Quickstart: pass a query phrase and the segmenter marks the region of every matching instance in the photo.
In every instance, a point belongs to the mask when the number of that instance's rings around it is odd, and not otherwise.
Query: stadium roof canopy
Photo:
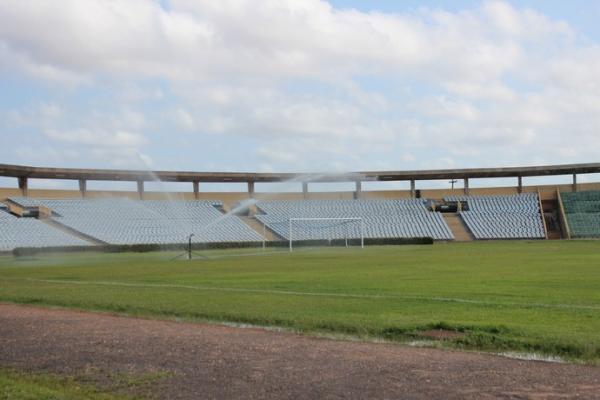
[[[299,182],[349,182],[372,181],[406,181],[456,179],[520,177],[587,174],[592,173],[600,173],[600,163],[588,163],[584,164],[572,164],[518,167],[460,169],[392,171],[366,171],[347,173],[266,173],[244,172],[211,172],[165,171],[58,168],[53,168],[0,164],[0,176],[18,178],[25,180],[30,178],[39,179],[51,179],[113,181],[149,182],[158,180],[168,182],[281,182],[297,180]]]

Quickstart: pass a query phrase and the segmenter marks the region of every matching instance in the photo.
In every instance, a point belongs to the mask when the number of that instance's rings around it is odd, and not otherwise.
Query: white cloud
[[[0,68],[47,81],[67,83],[70,88],[83,84],[113,91],[116,104],[107,111],[92,101],[83,116],[62,104],[48,103],[34,112],[11,114],[23,127],[39,114],[38,129],[54,142],[93,148],[97,157],[113,155],[122,161],[143,150],[163,151],[147,131],[160,130],[172,140],[179,132],[201,141],[223,140],[234,149],[237,137],[253,138],[256,149],[237,149],[242,154],[252,154],[265,169],[319,167],[357,169],[374,165],[416,164],[456,165],[478,163],[527,163],[542,156],[552,161],[587,161],[597,157],[592,149],[600,144],[596,130],[600,123],[600,45],[580,40],[574,27],[531,9],[517,7],[502,1],[487,1],[472,9],[456,12],[428,9],[407,13],[364,12],[336,9],[323,0],[223,0],[219,1],[171,0],[167,9],[150,0],[64,0],[59,8],[53,2],[9,0],[0,2]],[[136,109],[137,103],[161,102],[160,112]],[[143,83],[154,79],[165,83],[167,90]]]
[[[57,148],[53,146],[46,145],[33,147],[29,146],[19,145],[14,150],[16,156],[24,163],[30,162],[39,165],[53,165],[60,166],[63,162],[81,161],[81,155],[76,149],[62,148]]]
[[[5,46],[33,65],[46,66],[75,74],[91,75],[101,73],[159,76],[175,80],[204,80],[212,77],[237,74],[236,80],[281,77],[310,77],[333,80],[359,72],[374,71],[390,73],[402,71],[419,76],[485,80],[494,79],[517,65],[523,54],[523,45],[536,44],[551,37],[572,35],[566,25],[529,10],[520,11],[503,2],[488,2],[478,10],[452,14],[439,11],[424,11],[419,15],[364,13],[353,10],[337,10],[320,0],[234,1],[172,1],[168,11],[151,0],[111,1],[89,0],[65,0],[58,11],[54,4],[43,1],[7,0],[0,5],[0,37]]]
[[[165,98],[165,95],[159,87],[145,87],[132,81],[125,81],[116,87],[116,96],[120,102],[127,104],[137,103],[147,101],[159,101]]]
[[[109,132],[97,130],[91,130],[83,128],[69,131],[53,130],[55,129],[45,131],[46,137],[59,141],[70,143],[107,147],[117,147],[136,148],[144,144],[146,140],[141,134],[137,133],[123,131]]]
[[[56,103],[40,103],[20,109],[13,109],[6,112],[6,120],[10,125],[18,127],[43,126],[47,126],[60,119],[63,115],[63,111],[60,105]]]
[[[133,168],[145,170],[149,170],[154,169],[154,164],[153,160],[149,155],[142,153],[135,148],[123,147],[97,147],[92,149],[90,154],[94,161],[117,168]]]
[[[177,125],[186,130],[192,130],[196,127],[196,123],[193,116],[186,110],[182,108],[174,109],[173,116]]]

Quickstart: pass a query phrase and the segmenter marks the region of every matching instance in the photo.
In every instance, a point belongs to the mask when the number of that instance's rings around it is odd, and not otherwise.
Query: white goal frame
[[[359,217],[332,217],[328,218],[291,218],[288,220],[289,238],[289,251],[292,252],[293,250],[293,222],[296,221],[356,221],[360,221],[360,245],[364,250],[364,222],[363,218]],[[346,247],[348,247],[348,239],[346,236]]]

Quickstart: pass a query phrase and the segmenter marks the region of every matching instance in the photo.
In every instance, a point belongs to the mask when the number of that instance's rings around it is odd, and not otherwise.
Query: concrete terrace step
[[[74,236],[91,244],[92,245],[103,245],[107,244],[106,242],[85,234],[81,232],[67,226],[53,219],[49,218],[39,219],[39,221],[43,222],[50,226],[54,228],[62,231],[70,235]]]
[[[253,217],[243,216],[239,217],[244,223],[253,229],[262,236],[264,236],[267,241],[280,241],[285,239],[281,237],[267,227],[265,227],[263,223],[259,221]]]
[[[456,241],[470,241],[475,240],[473,236],[470,232],[462,219],[459,214],[455,213],[442,213],[443,216],[448,226],[452,232]]]

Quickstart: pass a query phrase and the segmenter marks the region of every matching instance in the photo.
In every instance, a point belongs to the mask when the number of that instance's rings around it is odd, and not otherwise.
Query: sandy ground
[[[87,377],[98,383],[118,373],[142,374],[160,371],[169,373],[153,385],[150,391],[156,398],[181,399],[286,398],[303,399],[476,399],[499,398],[513,399],[578,398],[600,398],[600,367],[541,362],[522,361],[484,354],[416,348],[398,345],[329,340],[258,329],[243,329],[212,325],[149,320],[90,313],[0,304],[0,366]]]

